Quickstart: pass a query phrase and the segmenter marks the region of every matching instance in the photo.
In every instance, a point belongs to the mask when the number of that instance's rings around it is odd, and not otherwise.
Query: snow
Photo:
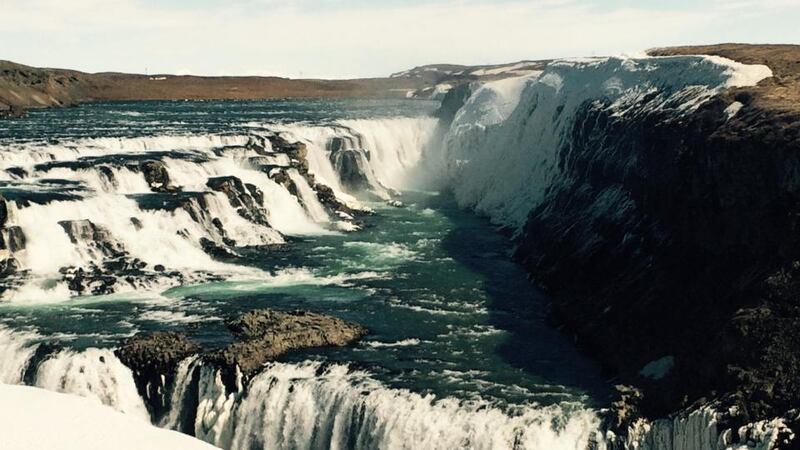
[[[703,56],[706,60],[723,67],[727,67],[724,74],[729,77],[725,84],[725,87],[740,87],[753,86],[762,80],[773,76],[771,69],[765,65],[750,65],[744,64],[725,58],[717,56]]]
[[[85,398],[52,392],[32,387],[0,384],[0,403],[5,407],[0,409],[0,422],[3,426],[0,436],[0,447],[4,450],[42,450],[47,449],[70,450],[143,450],[209,450],[217,448],[182,433],[160,429],[143,420],[123,414]]]
[[[694,56],[629,58],[623,57],[565,59],[550,63],[543,72],[489,83],[476,90],[459,111],[446,134],[440,151],[430,154],[424,165],[439,172],[440,188],[451,188],[460,205],[486,215],[494,222],[520,232],[531,210],[545,203],[547,193],[554,184],[564,180],[559,163],[562,150],[570,147],[571,132],[578,112],[588,106],[607,109],[613,117],[631,116],[634,121],[638,115],[656,113],[677,117],[690,114],[723,89],[754,84],[771,75],[769,68],[759,65],[747,65],[719,57]]]
[[[729,120],[737,115],[738,113],[744,105],[740,102],[736,101],[732,103],[724,110],[724,112]]]

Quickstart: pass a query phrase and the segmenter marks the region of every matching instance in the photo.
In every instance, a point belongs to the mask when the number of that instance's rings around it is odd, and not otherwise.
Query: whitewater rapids
[[[690,113],[725,87],[752,84],[770,74],[764,67],[739,65],[719,58],[672,57],[632,59],[612,58],[558,61],[539,73],[477,87],[449,125],[432,118],[343,119],[333,124],[249,124],[247,134],[170,135],[120,138],[88,138],[56,143],[14,143],[3,146],[0,157],[4,169],[21,168],[25,171],[4,171],[1,178],[16,188],[43,195],[69,195],[46,203],[12,204],[8,224],[19,227],[30,239],[18,258],[33,279],[8,290],[2,300],[14,304],[70,298],[63,284],[53,283],[62,266],[95,264],[104,257],[90,243],[70,240],[59,221],[87,219],[105,229],[127,252],[151,265],[161,264],[183,272],[190,283],[194,273],[209,273],[251,281],[266,276],[255,269],[217,261],[203,251],[202,239],[225,243],[213,226],[194,220],[188,212],[144,208],[135,196],[151,193],[142,176],[123,167],[109,166],[115,184],[96,166],[50,164],[117,155],[152,155],[162,161],[174,182],[189,191],[201,192],[212,215],[224,219],[232,238],[246,245],[282,244],[291,236],[312,236],[339,232],[338,218],[324,209],[308,180],[291,170],[287,173],[298,189],[293,193],[247,162],[256,155],[242,149],[254,134],[276,132],[307,144],[309,170],[344,202],[359,207],[359,201],[347,191],[331,158],[330,140],[337,137],[358,143],[369,154],[366,178],[371,184],[371,193],[384,200],[394,197],[394,190],[450,189],[460,204],[518,232],[532,210],[546,202],[548,188],[559,181],[561,159],[570,148],[569,131],[585,107],[606,108],[619,115],[633,117],[650,109],[671,110],[676,117]],[[601,449],[606,447],[597,411],[578,403],[546,406],[526,404],[504,409],[490,403],[429,395],[389,387],[370,373],[344,364],[313,361],[270,364],[240,392],[227,392],[216,369],[189,358],[179,368],[168,415],[159,425],[192,434],[207,442],[228,449],[276,448],[493,449]],[[145,404],[137,392],[132,373],[108,349],[58,350],[42,361],[36,354],[46,336],[0,328],[0,382],[26,384],[78,395],[137,418],[150,419]],[[693,450],[723,445],[716,433],[715,417],[710,413],[658,423],[631,438],[629,448]],[[209,178],[232,175],[262,190],[270,227],[246,221],[221,194],[206,190]],[[286,165],[285,157],[270,154],[270,165]],[[52,179],[67,180],[66,187],[53,188]],[[175,284],[147,286],[159,292]]]

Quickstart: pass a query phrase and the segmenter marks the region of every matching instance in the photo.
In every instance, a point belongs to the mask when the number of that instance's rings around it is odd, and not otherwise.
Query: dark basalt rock
[[[28,176],[28,172],[26,169],[19,167],[10,167],[5,169],[6,172],[17,178],[23,178],[27,176]]]
[[[796,262],[800,256],[800,116],[745,106],[732,120],[723,112],[733,99],[723,94],[687,117],[675,118],[668,107],[637,115],[636,119],[615,115],[603,104],[585,104],[574,123],[567,148],[560,150],[561,181],[551,186],[546,200],[530,214],[515,256],[554,297],[554,318],[575,336],[579,345],[602,362],[606,368],[642,390],[641,415],[657,418],[691,405],[698,400],[734,396],[748,421],[777,417],[800,404],[796,380],[800,379],[800,309]],[[647,363],[669,356],[674,357],[674,367],[658,381],[639,374]]]
[[[335,211],[340,211],[350,215],[352,215],[360,213],[352,209],[337,199],[333,190],[333,189],[323,184],[317,183],[313,187],[320,202],[329,209]]]
[[[300,161],[305,161],[308,153],[307,147],[304,143],[298,142],[290,142],[278,135],[272,135],[267,138],[269,141],[273,151],[277,153],[285,153],[291,158]]]
[[[369,168],[367,152],[361,149],[343,149],[331,154],[330,159],[338,174],[343,187],[351,191],[360,192],[367,191],[373,186],[367,174]]]
[[[0,260],[0,277],[4,278],[12,275],[16,273],[20,270],[20,263],[13,256],[9,256]]]
[[[121,361],[133,371],[139,393],[145,398],[152,414],[157,420],[166,413],[178,365],[185,358],[196,355],[220,369],[227,389],[231,392],[237,391],[237,369],[247,380],[256,374],[263,365],[293,350],[315,347],[348,345],[366,334],[366,329],[358,325],[333,317],[306,311],[294,311],[286,312],[266,309],[251,311],[227,323],[235,341],[221,349],[208,349],[200,346],[181,334],[169,332],[160,332],[138,335],[128,340],[115,352]]]
[[[169,174],[162,161],[142,161],[140,168],[150,188],[154,192],[174,192],[180,190],[178,187],[172,185],[170,179]]]
[[[9,210],[6,199],[0,194],[0,227],[5,227],[9,218]]]
[[[439,118],[442,126],[449,127],[458,111],[466,102],[472,94],[477,88],[477,83],[463,83],[451,89],[447,92],[442,100],[440,108],[436,111],[435,116]]]
[[[225,193],[231,205],[236,209],[238,214],[249,221],[266,226],[270,226],[266,212],[263,208],[263,193],[255,186],[251,184],[246,185],[237,177],[233,176],[211,177],[207,182],[207,186],[212,190]]]
[[[344,346],[364,336],[368,332],[365,328],[334,317],[301,310],[285,312],[266,309],[248,312],[239,318],[229,322],[228,326],[231,331],[240,341],[225,349],[216,355],[228,363],[237,363],[245,374],[252,374],[266,361],[274,359],[291,350],[312,347],[335,346]]]
[[[7,250],[12,253],[22,250],[26,247],[26,238],[21,228],[17,226],[8,226],[10,227],[0,228],[0,250]]]
[[[214,352],[206,357],[209,361],[221,368],[226,386],[232,388],[235,383],[237,366],[246,379],[255,375],[265,363],[273,360],[290,351],[304,348],[347,345],[367,334],[366,328],[337,318],[307,311],[294,311],[286,312],[266,309],[248,312],[237,319],[228,322],[228,327],[238,340],[225,348]]]
[[[223,261],[233,261],[241,258],[241,255],[226,247],[218,244],[204,237],[200,239],[200,244],[204,251],[215,259]]]
[[[103,227],[95,224],[89,220],[85,219],[81,220],[68,220],[58,222],[68,236],[70,240],[73,244],[79,244],[97,251],[108,257],[117,257],[124,256],[126,252],[123,246],[115,240],[109,231]]]
[[[185,335],[172,332],[155,332],[151,334],[139,334],[126,341],[115,353],[122,363],[132,369],[135,381],[140,395],[145,401],[153,417],[156,421],[160,420],[169,409],[169,403],[171,392],[171,388],[174,384],[177,367],[182,360],[199,352],[201,346],[189,340]]]

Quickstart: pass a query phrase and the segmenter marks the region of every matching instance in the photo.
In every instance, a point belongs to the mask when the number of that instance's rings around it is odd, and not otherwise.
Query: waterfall
[[[340,175],[332,161],[330,143],[336,138],[344,139],[349,144],[348,148],[358,148],[369,153],[368,165],[362,172],[369,179],[373,193],[383,198],[388,198],[390,190],[395,191],[420,188],[420,183],[427,179],[419,172],[426,168],[420,166],[429,145],[435,142],[438,121],[433,117],[397,118],[341,120],[327,126],[313,126],[293,124],[280,126],[276,128],[295,139],[308,143],[310,169],[319,180],[340,192],[346,192],[340,179]]]
[[[220,255],[235,256],[234,246],[259,246],[285,243],[284,235],[324,233],[331,229],[355,229],[355,225],[338,220],[334,224],[311,185],[291,166],[302,163],[272,149],[267,139],[259,135],[203,135],[199,136],[155,136],[136,138],[89,138],[55,143],[37,142],[11,143],[0,155],[11,190],[4,191],[9,215],[6,226],[17,227],[25,245],[9,254],[24,273],[23,281],[2,293],[3,300],[16,302],[53,301],[68,298],[77,288],[96,293],[163,288],[212,276],[251,277],[260,271],[218,259]],[[109,262],[137,276],[109,284]],[[275,169],[286,171],[297,191],[292,193]],[[210,187],[209,182],[230,176],[229,186]],[[360,205],[353,198],[341,192],[342,201],[355,209]]]
[[[318,199],[316,194],[309,185],[305,178],[300,175],[296,169],[290,169],[287,173],[297,188],[299,196],[302,200],[303,204],[308,212],[310,217],[317,222],[325,222],[329,221],[329,216]]]
[[[14,332],[0,325],[0,383],[15,384],[21,383],[23,378],[24,373],[29,361],[36,351],[37,345],[31,342],[38,336],[28,333]]]
[[[419,448],[442,449],[458,448],[493,449],[558,449],[581,450],[594,438],[600,422],[594,412],[577,405],[543,407],[535,405],[519,406],[506,410],[490,403],[424,395],[387,387],[367,373],[344,365],[308,361],[299,363],[270,363],[246,385],[239,384],[238,391],[228,392],[217,369],[191,356],[179,364],[171,391],[170,409],[161,422],[162,426],[189,433],[214,445],[231,450],[260,448],[279,449],[413,449]],[[83,351],[61,350],[37,364],[33,384],[50,390],[81,396],[144,420],[149,418],[144,402],[138,394],[131,370],[123,365],[110,350],[91,348]],[[26,367],[35,348],[34,337],[8,333],[0,328],[0,352],[15,364],[14,374]],[[18,375],[7,382],[21,382]]]
[[[772,74],[766,66],[748,66],[719,58],[700,57],[633,58],[601,58],[555,61],[541,73],[519,78],[488,83],[477,89],[457,113],[445,136],[442,147],[431,153],[425,164],[438,167],[445,185],[451,189],[462,206],[471,208],[500,224],[519,230],[525,222],[530,211],[543,202],[547,191],[553,184],[565,182],[560,165],[572,147],[570,132],[581,111],[587,108],[606,108],[616,116],[629,116],[633,121],[655,111],[669,111],[676,119],[695,110],[723,88],[756,82]],[[597,147],[598,157],[605,149]]]

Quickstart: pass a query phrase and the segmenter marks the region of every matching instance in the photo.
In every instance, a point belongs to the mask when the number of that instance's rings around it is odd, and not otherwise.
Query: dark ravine
[[[622,383],[635,386],[639,393],[623,387],[611,423],[622,433],[637,417],[658,418],[718,401],[736,411],[723,426],[732,427],[781,416],[796,425],[796,409],[800,404],[800,299],[800,116],[792,97],[780,97],[786,85],[797,87],[800,46],[726,46],[655,51],[659,54],[711,53],[772,66],[776,77],[755,87],[727,91],[703,106],[687,120],[676,120],[653,112],[633,122],[612,116],[599,107],[585,105],[571,132],[572,151],[563,151],[559,164],[568,181],[550,190],[547,201],[530,213],[515,256],[554,297],[553,316],[587,353],[599,359]],[[641,375],[647,364],[673,366],[662,379]],[[723,109],[734,100],[745,106],[729,121]],[[610,198],[615,203],[599,209],[594,205]],[[785,445],[800,446],[796,439]]]

